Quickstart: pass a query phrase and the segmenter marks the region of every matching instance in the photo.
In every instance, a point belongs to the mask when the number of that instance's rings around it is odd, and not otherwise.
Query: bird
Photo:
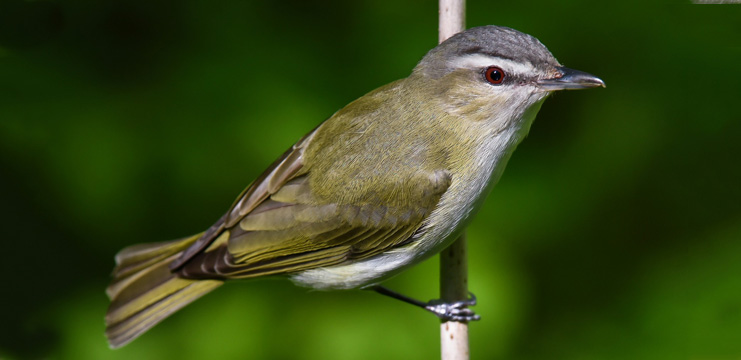
[[[537,38],[507,27],[490,25],[475,27],[456,34],[429,51],[407,77],[378,88],[343,107],[295,143],[247,187],[217,222],[202,233],[172,241],[133,245],[118,252],[112,280],[106,291],[111,301],[105,317],[107,338],[112,348],[124,346],[178,310],[230,280],[282,275],[300,286],[321,290],[370,289],[423,307],[445,320],[468,321],[480,318],[466,307],[475,303],[475,297],[458,303],[419,302],[380,286],[383,281],[443,250],[461,234],[502,174],[511,155],[528,132],[544,100],[555,91],[606,87],[604,81],[593,75],[564,67]]]

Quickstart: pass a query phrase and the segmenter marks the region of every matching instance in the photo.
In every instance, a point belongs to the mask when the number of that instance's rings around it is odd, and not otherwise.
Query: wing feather
[[[169,268],[174,271],[181,267],[195,256],[207,248],[225,229],[230,228],[267,199],[274,192],[296,175],[303,165],[303,155],[306,147],[315,135],[317,128],[312,131],[301,139],[274,162],[251,184],[237,198],[231,208],[192,245],[183,252],[181,256],[170,264]]]
[[[314,135],[316,129],[288,151],[243,192],[224,217],[191,246],[171,268],[184,278],[213,279],[242,278],[298,272],[319,267],[326,267],[369,257],[405,244],[420,227],[451,183],[451,177],[446,170],[427,172],[420,169],[415,175],[414,194],[422,198],[402,208],[396,208],[376,203],[337,203],[317,198],[309,180],[310,170],[302,169],[303,154]]]

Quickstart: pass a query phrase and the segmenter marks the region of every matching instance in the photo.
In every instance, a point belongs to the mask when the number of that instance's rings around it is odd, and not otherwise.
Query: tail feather
[[[125,345],[176,311],[224,283],[218,280],[193,280],[180,278],[169,270],[169,264],[179,256],[190,245],[198,239],[198,235],[189,238],[163,243],[136,245],[122,250],[116,257],[117,266],[115,270],[113,283],[106,290],[111,301],[106,318],[106,333],[111,347],[115,348]]]
[[[156,264],[164,260],[169,262],[169,258],[177,256],[199,238],[201,234],[190,237],[173,241],[133,245],[122,250],[115,256],[116,266],[113,272],[114,279],[106,290],[107,295],[111,299],[116,298],[119,292],[134,281],[141,278],[148,273],[147,269],[151,269]]]
[[[123,249],[115,256],[116,266],[113,272],[114,282],[120,279],[122,279],[172,255],[180,252],[186,249],[199,238],[203,234],[198,234],[190,237],[166,242],[150,243],[133,245]]]

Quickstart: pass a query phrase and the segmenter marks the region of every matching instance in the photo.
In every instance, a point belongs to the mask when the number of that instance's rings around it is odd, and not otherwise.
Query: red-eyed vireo
[[[176,241],[130,246],[117,254],[113,281],[106,291],[112,301],[106,317],[108,339],[112,347],[123,346],[177,310],[229,280],[284,275],[297,284],[317,289],[345,289],[372,288],[387,294],[391,293],[377,284],[447,247],[466,226],[502,173],[512,152],[526,135],[543,101],[554,91],[605,86],[598,77],[562,67],[546,47],[533,37],[509,28],[485,25],[459,33],[428,52],[408,77],[378,88],[342,108],[291,147],[242,193],[223,217],[204,233]],[[450,303],[446,309],[426,307],[442,318],[472,320],[477,316]]]

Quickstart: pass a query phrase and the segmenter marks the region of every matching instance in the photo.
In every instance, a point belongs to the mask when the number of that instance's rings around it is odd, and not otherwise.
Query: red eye
[[[505,73],[502,69],[498,67],[492,66],[493,67],[488,67],[485,72],[485,77],[488,82],[492,84],[497,85],[502,83],[505,77]]]

